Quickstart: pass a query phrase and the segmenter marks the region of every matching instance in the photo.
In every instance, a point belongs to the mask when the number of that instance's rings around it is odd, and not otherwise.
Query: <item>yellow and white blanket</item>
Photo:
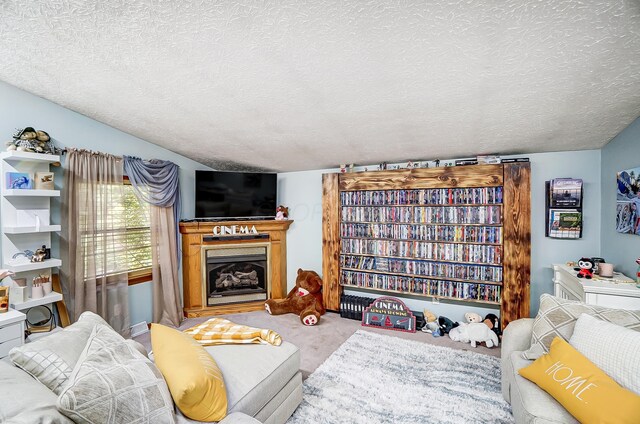
[[[281,336],[276,332],[272,330],[255,328],[243,325],[236,324],[228,320],[220,318],[212,318],[202,323],[190,328],[183,332],[190,335],[203,346],[209,346],[223,344],[271,344],[278,347],[282,342]]]

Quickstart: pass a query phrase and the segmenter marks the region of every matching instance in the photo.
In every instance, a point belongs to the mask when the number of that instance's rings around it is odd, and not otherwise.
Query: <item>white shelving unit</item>
[[[62,300],[62,294],[55,292],[51,292],[51,293],[41,298],[35,299],[28,299],[27,301],[19,303],[11,303],[11,307],[16,310],[21,311],[37,306],[46,305],[57,302]]]
[[[60,190],[12,189],[7,189],[7,173],[11,172],[28,173],[34,178],[36,172],[49,172],[51,163],[60,163],[60,156],[56,155],[13,151],[0,152],[0,189],[1,246],[2,267],[17,273],[16,277],[26,278],[29,286],[33,277],[43,274],[51,275],[51,268],[61,267],[62,263],[60,259],[53,258],[40,262],[25,262],[23,257],[14,261],[13,256],[27,250],[34,251],[44,245],[51,248],[51,233],[61,231],[61,226],[50,224],[51,198],[60,196]],[[62,299],[61,293],[54,293],[39,299],[31,299],[15,305],[10,301],[11,305],[17,310],[25,310],[31,307],[53,303]]]
[[[19,234],[38,233],[57,232],[61,231],[61,225],[41,225],[40,227],[32,226],[3,226],[2,231],[7,234]]]
[[[60,197],[60,190],[52,190],[30,189],[6,189],[6,187],[3,191],[3,196],[37,197]]]

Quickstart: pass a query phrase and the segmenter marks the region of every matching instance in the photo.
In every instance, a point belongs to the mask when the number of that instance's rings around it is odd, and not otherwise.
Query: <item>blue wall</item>
[[[552,293],[552,277],[551,264],[575,260],[582,256],[602,256],[619,265],[618,269],[628,274],[636,270],[632,262],[640,255],[640,237],[614,233],[615,189],[615,171],[640,165],[640,123],[638,119],[602,150],[535,154],[529,155],[532,169],[532,243],[531,313],[536,315],[540,293]],[[194,216],[194,170],[210,168],[172,152],[120,131],[4,83],[0,81],[0,132],[8,140],[16,127],[30,126],[48,131],[60,146],[84,148],[121,155],[126,154],[149,159],[154,158],[171,160],[179,165],[183,200],[183,217],[188,218]],[[321,271],[322,254],[321,231],[321,174],[337,169],[283,173],[278,175],[279,203],[289,206],[294,223],[288,233],[288,288],[293,287],[297,268],[301,267]],[[573,177],[585,179],[584,237],[579,240],[557,240],[544,237],[544,181],[558,177]],[[131,323],[151,320],[151,286],[146,283],[130,287]],[[442,303],[435,305],[425,301],[411,300],[409,305],[416,310],[427,308],[456,320],[462,319],[462,315],[471,306]],[[59,223],[59,203],[55,203],[52,220]],[[61,178],[58,174],[56,184],[60,188]]]
[[[531,199],[532,205],[531,228],[531,313],[534,317],[537,312],[540,294],[553,292],[552,273],[551,265],[578,259],[582,256],[600,256],[600,150],[590,150],[589,151],[548,153],[527,155],[531,162]],[[313,269],[321,273],[322,269],[322,235],[321,231],[322,213],[322,200],[321,177],[323,173],[338,172],[337,169],[279,173],[279,202],[290,207],[290,218],[295,221],[288,232],[287,241],[288,288],[293,287],[297,268]],[[584,229],[583,238],[578,240],[558,240],[545,237],[545,212],[544,208],[545,180],[562,177],[583,178],[585,191],[584,212]],[[412,309],[420,311],[425,308],[455,320],[462,320],[465,312],[472,309],[483,315],[488,312],[495,312],[488,309],[481,309],[469,304],[462,305],[442,302],[436,305],[426,301],[412,299],[407,302]]]
[[[211,169],[206,166],[89,118],[0,81],[0,134],[5,138],[0,141],[9,141],[16,128],[29,126],[47,131],[54,140],[58,147],[76,147],[119,155],[137,156],[146,159],[160,159],[169,160],[180,166],[180,177],[182,201],[182,216],[189,218],[194,216],[194,178],[196,169]],[[130,287],[130,302],[131,324],[145,320],[151,322],[151,283],[144,283]],[[59,198],[52,202],[52,223],[60,223]],[[57,168],[55,178],[56,188],[61,189],[62,176],[61,169]],[[52,248],[55,256],[57,246],[55,236]]]
[[[640,118],[638,118],[602,149],[601,181],[602,185],[602,216],[601,233],[602,247],[601,252],[606,261],[615,264],[615,270],[623,273],[630,277],[634,277],[637,267],[635,261],[640,255],[640,236],[636,235],[617,233],[615,229],[616,221],[616,173],[622,170],[640,167]]]

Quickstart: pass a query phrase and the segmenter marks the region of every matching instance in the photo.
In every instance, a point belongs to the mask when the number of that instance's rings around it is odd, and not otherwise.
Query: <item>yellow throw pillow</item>
[[[177,330],[158,324],[152,324],[151,331],[151,338],[154,360],[164,377],[168,386],[173,399],[177,406],[184,415],[192,420],[209,422],[222,420],[227,415],[227,396],[222,374],[213,358],[191,337]]]
[[[546,391],[561,404],[577,419],[582,423],[595,423],[630,424],[637,423],[640,416],[640,396],[623,388],[564,340],[559,337],[555,337],[551,344],[549,353],[542,356],[529,366],[519,370],[520,375],[530,380]]]

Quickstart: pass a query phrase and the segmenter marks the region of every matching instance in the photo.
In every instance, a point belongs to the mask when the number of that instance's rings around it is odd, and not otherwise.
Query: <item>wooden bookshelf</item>
[[[503,328],[510,321],[529,315],[530,237],[530,163],[507,164],[331,174],[323,174],[323,270],[325,307],[330,310],[338,310],[343,288],[447,300],[499,306]]]

